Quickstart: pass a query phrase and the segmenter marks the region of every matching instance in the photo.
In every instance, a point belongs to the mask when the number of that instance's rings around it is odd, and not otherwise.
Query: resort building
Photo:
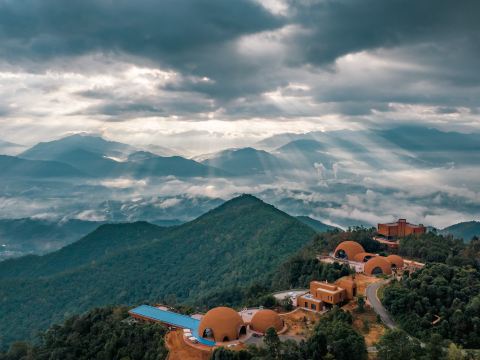
[[[326,282],[312,281],[310,284],[310,289],[309,293],[299,296],[296,300],[297,306],[313,311],[320,312],[325,310],[329,307],[345,303],[353,299],[356,295],[356,285],[354,281],[349,279],[342,279],[333,284]]]
[[[266,309],[262,309],[257,312],[253,315],[252,319],[249,325],[251,330],[260,333],[265,334],[267,330],[272,327],[278,332],[281,332],[285,325],[283,320],[278,313],[272,310]]]
[[[228,307],[217,307],[207,312],[200,322],[198,332],[202,338],[211,340],[217,342],[228,342],[234,340],[238,340],[242,335],[246,335],[247,331],[246,326],[238,312]]]
[[[358,273],[364,273],[367,275],[376,275],[381,274],[390,275],[393,270],[399,270],[404,268],[405,264],[403,259],[397,255],[392,255],[385,257],[380,256],[376,254],[366,252],[360,243],[352,241],[344,241],[338,245],[334,251],[328,256],[323,256],[319,257],[320,261],[329,263],[336,262],[342,262],[348,265]]]
[[[426,231],[426,227],[421,224],[417,225],[408,223],[405,219],[399,219],[397,222],[393,223],[378,224],[377,231],[379,235],[383,237],[387,240],[395,240],[411,235],[424,234]]]
[[[130,316],[138,320],[162,323],[173,329],[183,329],[184,337],[186,343],[203,345],[211,347],[226,343],[245,340],[250,335],[255,333],[260,334],[264,334],[268,328],[272,327],[280,333],[288,329],[278,313],[272,310],[262,309],[246,309],[243,311],[249,314],[249,322],[244,321],[243,313],[239,313],[233,309],[226,307],[217,307],[210,310],[204,315],[187,316],[170,311],[147,305],[143,305],[129,311]]]

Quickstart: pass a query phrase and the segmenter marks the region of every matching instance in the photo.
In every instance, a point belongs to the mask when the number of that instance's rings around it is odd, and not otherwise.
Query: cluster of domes
[[[392,268],[403,268],[404,262],[400,256],[396,255],[390,255],[385,257],[370,253],[366,253],[362,245],[354,241],[344,241],[338,245],[334,251],[334,258],[344,259],[350,261],[365,263],[364,268],[364,272],[368,275],[384,274],[388,275],[392,273]]]
[[[227,307],[216,307],[207,312],[200,321],[198,332],[201,337],[212,339],[216,342],[224,342],[236,340],[247,333],[247,326],[237,311]],[[267,329],[272,327],[277,331],[283,330],[284,323],[279,314],[272,310],[263,309],[258,311],[254,314],[250,323],[250,328],[256,332],[265,333]]]

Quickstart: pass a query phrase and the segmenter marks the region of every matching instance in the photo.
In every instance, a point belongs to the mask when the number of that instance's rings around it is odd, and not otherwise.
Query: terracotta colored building
[[[357,272],[363,272],[368,275],[376,275],[381,274],[390,275],[393,269],[398,270],[403,269],[405,265],[403,259],[397,255],[390,255],[386,257],[380,256],[376,254],[365,252],[364,248],[359,243],[352,241],[344,241],[338,245],[331,255],[333,259],[346,263]],[[342,288],[348,289],[349,285],[337,281],[336,284]],[[396,242],[384,240],[386,243],[390,242],[394,243]]]
[[[399,219],[396,223],[392,223],[378,224],[378,233],[388,239],[395,239],[405,237],[409,235],[416,234],[424,234],[426,231],[426,227],[421,224],[417,225],[408,223],[405,219]]]
[[[300,307],[306,308],[313,311],[322,311],[324,307],[343,303],[352,299],[356,296],[356,285],[354,281],[349,279],[338,280],[338,284],[331,284],[327,282],[312,281],[310,284],[310,292],[297,298],[297,305]]]

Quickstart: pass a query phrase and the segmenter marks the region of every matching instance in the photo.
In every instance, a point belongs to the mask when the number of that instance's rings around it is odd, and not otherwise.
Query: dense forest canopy
[[[18,342],[13,344],[7,353],[0,355],[0,360],[80,360],[103,359],[144,360],[162,360],[166,358],[168,352],[165,346],[164,339],[167,329],[161,325],[143,322],[133,323],[127,321],[129,318],[126,307],[106,307],[92,310],[81,316],[76,315],[68,319],[61,325],[55,325],[43,333],[38,344],[34,345],[24,342]]]
[[[451,340],[468,348],[480,348],[480,272],[472,267],[459,267],[442,264],[429,264],[423,269],[403,278],[400,282],[394,282],[384,290],[383,304],[407,332],[422,339],[427,339],[434,333],[440,334],[443,338]],[[438,323],[434,322],[439,319]]]
[[[445,236],[439,235],[433,232],[431,232],[418,236],[409,236],[400,240],[399,255],[409,258],[418,259],[427,262],[438,262],[459,265],[474,265],[474,258],[465,253],[468,249],[475,245],[476,240],[472,240],[470,244],[466,245],[461,239],[456,239],[449,235]]]

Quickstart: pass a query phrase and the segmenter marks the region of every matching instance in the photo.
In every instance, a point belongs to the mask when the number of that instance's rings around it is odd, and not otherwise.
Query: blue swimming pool
[[[177,327],[181,328],[190,329],[192,333],[192,336],[196,338],[200,343],[209,346],[214,346],[215,342],[200,337],[198,333],[198,329],[200,321],[189,316],[176,313],[159,309],[155,307],[146,305],[142,305],[129,311],[130,314],[135,314],[151,320],[160,322]]]

